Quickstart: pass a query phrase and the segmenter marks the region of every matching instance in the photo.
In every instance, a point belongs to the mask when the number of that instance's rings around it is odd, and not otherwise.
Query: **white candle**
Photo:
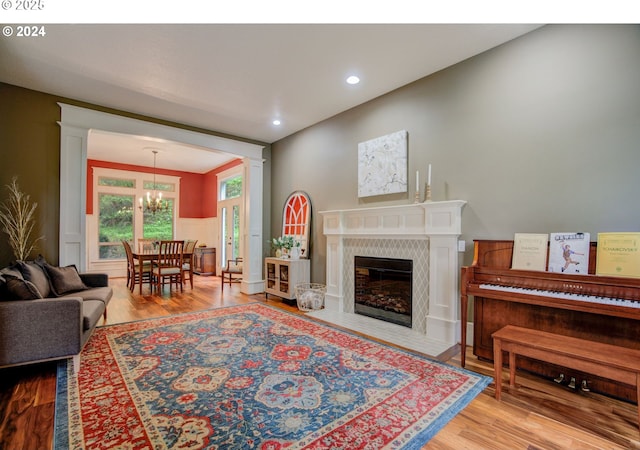
[[[431,164],[429,164],[428,167],[428,179],[427,183],[430,187],[431,183]]]
[[[419,171],[416,171],[416,191],[418,194],[419,190]]]

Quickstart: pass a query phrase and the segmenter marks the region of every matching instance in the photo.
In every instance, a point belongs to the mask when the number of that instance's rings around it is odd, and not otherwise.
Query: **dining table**
[[[142,282],[144,263],[149,261],[152,265],[154,261],[159,261],[159,252],[137,252],[132,252],[133,259],[138,261],[139,278],[140,282],[139,289],[139,293],[142,294]],[[193,252],[183,252],[183,262],[189,262],[189,276],[192,277],[193,275],[193,267],[192,260]]]

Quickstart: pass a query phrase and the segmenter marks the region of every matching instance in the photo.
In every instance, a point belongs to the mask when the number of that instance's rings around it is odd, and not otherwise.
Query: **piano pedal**
[[[571,377],[570,381],[568,385],[568,387],[575,390],[576,388],[576,381],[575,377]]]
[[[590,392],[590,389],[589,389],[587,380],[582,380],[581,385],[581,391],[584,392]]]
[[[554,379],[555,382],[559,384],[563,383],[564,379],[565,381],[565,376],[562,372],[558,377]]]

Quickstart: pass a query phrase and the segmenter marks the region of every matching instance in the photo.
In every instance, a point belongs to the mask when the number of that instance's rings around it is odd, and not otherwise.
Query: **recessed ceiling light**
[[[277,119],[272,121],[273,125],[276,125],[277,126],[281,124],[281,121]]]
[[[347,77],[346,82],[349,84],[353,84],[351,85],[357,84],[360,82],[360,78],[354,75]]]

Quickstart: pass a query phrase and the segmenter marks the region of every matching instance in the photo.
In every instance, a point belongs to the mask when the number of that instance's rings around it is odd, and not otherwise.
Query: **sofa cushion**
[[[85,290],[75,292],[66,294],[61,297],[73,297],[80,298],[85,301],[92,300],[98,300],[107,305],[112,296],[113,291],[111,287],[99,287],[97,288],[89,288]]]
[[[96,325],[98,321],[104,313],[105,305],[102,301],[96,300],[85,300],[82,305],[83,319],[83,331],[90,329]]]
[[[72,265],[64,267],[55,267],[45,263],[44,267],[49,278],[51,289],[56,296],[61,296],[65,294],[87,289],[87,287],[83,282],[74,264]]]
[[[49,297],[51,293],[49,279],[43,268],[36,262],[17,261],[17,265],[24,279],[34,284],[38,290],[42,298]]]
[[[27,300],[38,299],[43,298],[35,285],[29,281],[21,278],[11,277],[6,280],[7,289],[11,298],[17,300]]]

